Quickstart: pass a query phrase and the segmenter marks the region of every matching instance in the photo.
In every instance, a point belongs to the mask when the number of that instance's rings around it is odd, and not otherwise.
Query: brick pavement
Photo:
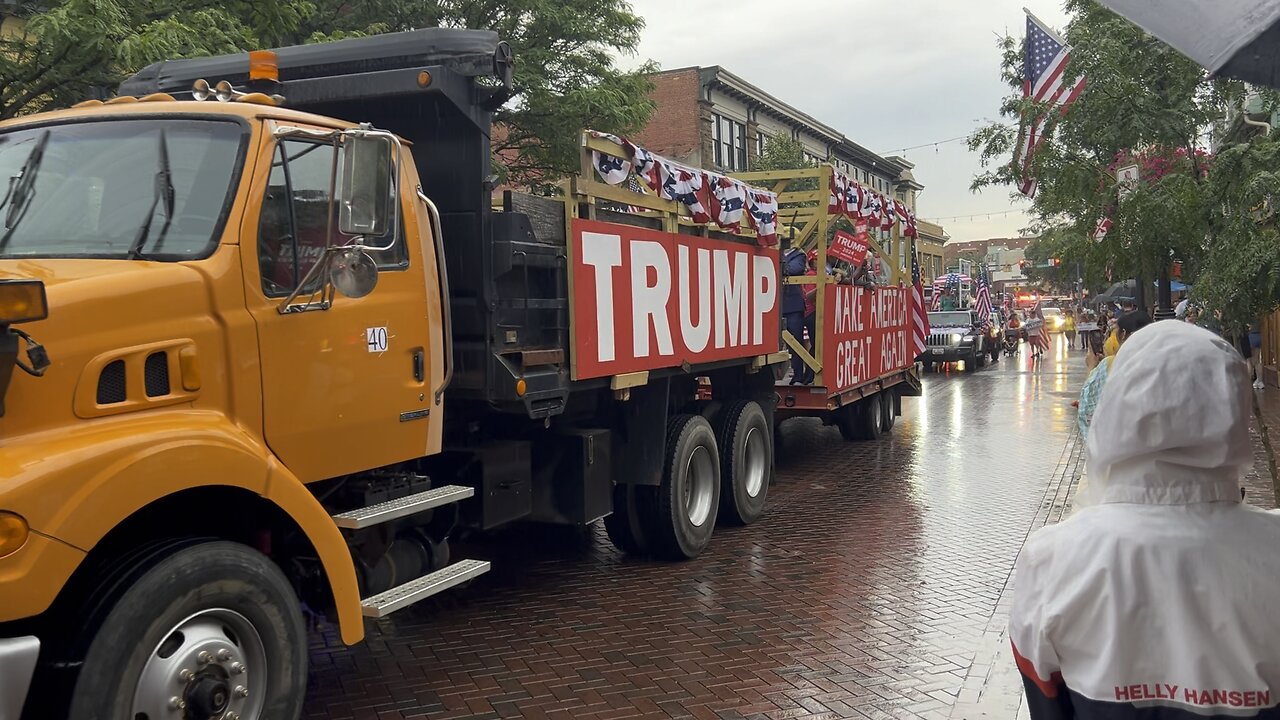
[[[307,719],[434,718],[696,718],[708,720],[807,718],[949,718],[977,710],[1005,718],[1018,703],[1016,674],[1009,683],[1003,634],[1013,560],[1031,529],[1057,520],[1068,507],[1080,458],[1070,403],[1084,377],[1080,358],[1055,357],[1037,367],[1020,358],[971,374],[929,375],[924,398],[904,401],[906,414],[890,436],[876,443],[844,444],[835,430],[804,419],[784,425],[778,476],[764,520],[748,528],[721,528],[705,556],[682,565],[630,560],[613,550],[599,530],[584,532],[517,529],[466,549],[468,555],[491,558],[496,569],[463,591],[400,613],[372,630],[365,646],[342,648],[331,631],[315,635]]]

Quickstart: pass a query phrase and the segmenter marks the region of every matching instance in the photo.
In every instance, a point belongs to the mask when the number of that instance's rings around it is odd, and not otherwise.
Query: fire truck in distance
[[[511,97],[512,54],[493,32],[433,29],[239,55],[158,63],[127,80],[116,98],[0,124],[0,171],[11,179],[0,213],[0,618],[0,718],[297,718],[308,678],[305,609],[331,617],[346,644],[363,640],[365,623],[484,574],[488,562],[451,557],[449,539],[459,526],[482,531],[519,521],[584,525],[603,519],[612,541],[627,552],[678,560],[702,553],[717,524],[747,524],[762,518],[772,473],[776,411],[882,419],[919,386],[899,355],[855,337],[873,324],[884,338],[902,331],[900,288],[882,297],[834,290],[820,298],[831,310],[833,385],[820,388],[821,403],[786,401],[775,384],[781,349],[779,251],[750,234],[693,223],[680,202],[627,192],[594,176],[593,152],[628,153],[611,139],[584,135],[582,172],[556,200],[509,193],[493,209],[489,137],[492,112]],[[646,208],[637,214],[611,210],[619,200]]]

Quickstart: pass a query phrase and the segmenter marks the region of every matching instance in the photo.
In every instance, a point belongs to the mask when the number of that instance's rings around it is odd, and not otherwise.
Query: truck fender
[[[9,459],[21,470],[5,503],[26,516],[33,530],[87,553],[113,529],[149,505],[177,493],[203,487],[231,487],[250,491],[275,505],[295,522],[315,548],[329,580],[344,643],[360,642],[364,633],[354,566],[341,532],[309,490],[271,455],[270,451],[218,413],[186,412],[181,422],[174,422],[172,415],[142,415],[64,436],[49,437],[8,447]],[[27,605],[47,608],[78,566],[79,562],[60,565],[65,577],[42,576]]]
[[[340,634],[344,643],[348,645],[359,643],[364,637],[364,627],[358,583],[354,565],[346,540],[326,510],[308,489],[273,457],[271,461],[266,498],[287,513],[309,539],[324,569],[332,595]]]

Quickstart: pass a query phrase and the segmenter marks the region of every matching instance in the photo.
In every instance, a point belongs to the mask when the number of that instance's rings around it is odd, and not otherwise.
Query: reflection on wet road
[[[947,717],[971,671],[1022,542],[1038,516],[1074,428],[1073,401],[1085,375],[1082,352],[1068,353],[1059,338],[1049,356],[1033,364],[1024,354],[972,372],[949,370],[925,375],[925,397],[903,400],[904,414],[890,435],[871,443],[845,443],[836,430],[804,418],[783,425],[778,476],[764,520],[747,528],[720,528],[705,556],[682,565],[628,560],[613,550],[601,531],[518,530],[487,546],[496,569],[461,593],[396,615],[392,624],[373,627],[366,645],[347,650],[329,632],[314,646],[307,718],[627,718]]]

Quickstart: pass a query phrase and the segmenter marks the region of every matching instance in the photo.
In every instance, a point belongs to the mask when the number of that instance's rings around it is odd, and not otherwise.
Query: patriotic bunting
[[[846,196],[848,180],[843,174],[833,171],[829,191],[828,214],[835,215],[845,214],[846,210]]]
[[[594,167],[603,181],[610,185],[618,185],[626,181],[631,172],[631,163],[625,159],[593,150],[592,154]]]
[[[718,226],[730,232],[735,232],[739,230],[746,204],[747,186],[741,181],[721,175],[708,172],[706,176],[706,182],[710,186],[711,196],[710,208],[712,217]]]
[[[863,206],[866,190],[855,182],[851,181],[847,181],[845,195],[845,213],[848,218],[855,223],[864,219],[863,210]]]
[[[881,230],[890,230],[897,224],[898,220],[895,200],[884,198],[882,201],[883,214]]]
[[[663,198],[681,203],[690,211],[693,221],[699,223],[709,223],[712,217],[706,208],[706,192],[703,171],[688,168],[660,157],[656,159],[660,170],[661,184],[659,195]]]
[[[777,220],[778,202],[777,195],[772,192],[752,189],[748,189],[747,193],[748,205],[748,218],[753,230],[757,233],[758,243],[763,246],[771,246],[777,244]]]

